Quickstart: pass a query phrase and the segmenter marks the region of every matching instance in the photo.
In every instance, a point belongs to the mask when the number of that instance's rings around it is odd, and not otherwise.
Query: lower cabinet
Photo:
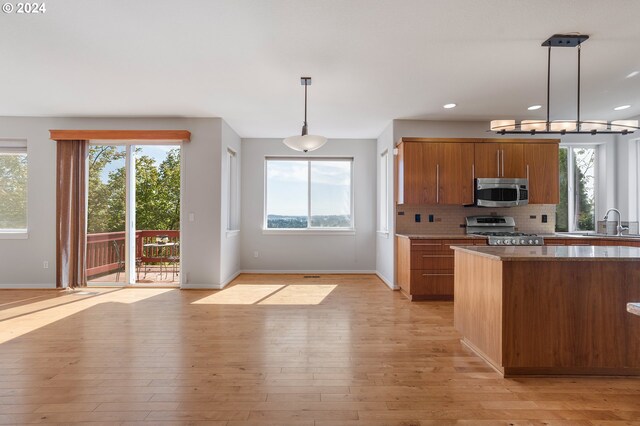
[[[473,240],[469,239],[413,239],[406,237],[397,237],[398,284],[403,294],[411,300],[453,300],[454,266],[454,253],[450,246],[455,245],[473,245]]]

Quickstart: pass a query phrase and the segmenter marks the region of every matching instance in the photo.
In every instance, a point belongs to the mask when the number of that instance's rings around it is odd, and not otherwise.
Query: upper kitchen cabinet
[[[500,143],[482,142],[475,145],[475,177],[482,178],[522,178],[526,177],[526,168],[524,158],[524,149],[522,143]]]
[[[398,145],[397,165],[398,175],[397,200],[398,204],[418,205],[433,204],[441,204],[460,205],[473,203],[473,179],[474,143],[460,143],[444,140],[431,142],[418,142],[404,141]]]
[[[414,143],[406,142],[398,145],[397,166],[398,175],[397,180],[397,200],[398,204],[420,205],[427,204],[437,204],[437,157],[438,149],[437,144],[425,143]]]
[[[559,204],[559,144],[555,141],[548,143],[531,143],[523,144],[524,148],[524,159],[526,170],[526,176],[529,180],[529,204]]]

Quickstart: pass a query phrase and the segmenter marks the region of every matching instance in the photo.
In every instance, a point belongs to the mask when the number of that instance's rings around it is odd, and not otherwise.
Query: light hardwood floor
[[[0,290],[0,424],[48,423],[135,424],[351,426],[356,425],[619,425],[640,424],[640,380],[627,378],[549,378],[503,379],[476,356],[462,346],[452,325],[453,302],[411,302],[370,275],[327,275],[319,277],[242,275],[223,291],[91,288],[79,293],[39,290]]]

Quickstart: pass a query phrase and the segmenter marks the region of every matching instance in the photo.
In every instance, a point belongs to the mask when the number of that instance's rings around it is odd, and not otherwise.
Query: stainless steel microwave
[[[477,178],[475,181],[475,205],[486,207],[512,207],[516,206],[527,205],[529,197],[528,184],[528,179],[502,178]]]

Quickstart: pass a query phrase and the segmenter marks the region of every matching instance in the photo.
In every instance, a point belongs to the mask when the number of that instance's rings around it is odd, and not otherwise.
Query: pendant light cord
[[[577,45],[578,51],[578,56],[577,89],[577,123],[576,121],[577,126],[580,126],[580,117],[581,87],[581,45]]]

